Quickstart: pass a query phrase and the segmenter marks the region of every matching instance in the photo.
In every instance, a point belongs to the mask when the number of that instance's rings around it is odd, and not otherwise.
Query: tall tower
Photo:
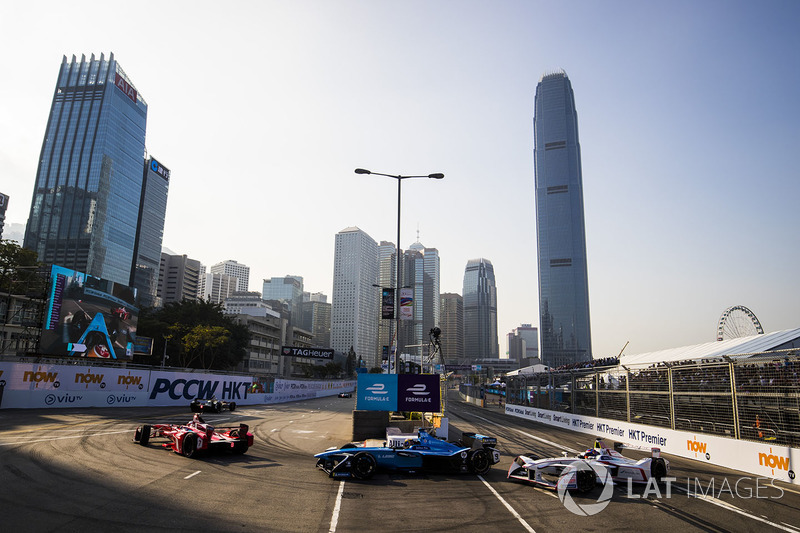
[[[440,321],[442,354],[445,361],[446,365],[457,365],[466,364],[464,360],[464,343],[463,332],[464,328],[463,309],[463,299],[460,294],[450,293],[445,293],[441,295],[441,316]]]
[[[24,246],[37,252],[40,262],[55,264],[126,285],[131,282],[133,265],[137,256],[135,246],[141,211],[147,104],[111,53],[107,61],[102,53],[99,59],[82,57],[79,63],[74,55],[70,63],[64,55],[59,72],[38,166]]]
[[[154,307],[157,303],[157,292],[159,279],[160,261],[170,175],[170,171],[155,159],[151,157],[145,161],[142,186],[142,200],[140,204],[139,217],[140,222],[137,228],[135,246],[136,253],[132,267],[130,285],[137,289],[137,302],[140,307]]]
[[[469,260],[466,267],[463,284],[464,340],[465,355],[467,360],[491,358],[499,358],[499,343],[497,325],[497,296],[494,271],[492,263],[485,258]]]
[[[397,268],[396,260],[397,250],[395,244],[387,241],[381,241],[378,247],[379,276],[378,283],[381,286],[377,290],[385,288],[394,290],[397,286],[396,282]],[[386,357],[387,363],[391,357],[392,348],[395,344],[394,340],[396,325],[395,319],[385,319],[381,318],[379,322],[379,348],[382,359]]]
[[[280,300],[289,304],[289,308],[292,313],[300,313],[300,306],[303,301],[303,291],[304,293],[303,277],[290,275],[283,277],[273,277],[269,279],[264,279],[262,286],[262,296],[264,300]]]
[[[589,312],[588,283],[581,162],[577,120],[573,90],[565,71],[542,76],[536,90],[534,122],[535,144],[534,148],[540,312],[541,360],[543,364],[553,367],[592,359]]]
[[[413,321],[409,324],[401,324],[401,341],[399,345],[405,353],[427,355],[421,347],[428,344],[430,330],[436,326],[440,326],[440,260],[438,250],[434,248],[427,248],[417,240],[403,255],[404,261],[402,270],[403,280],[402,286],[409,287],[413,290]]]
[[[368,234],[356,227],[349,227],[337,233],[335,241],[331,328],[331,347],[346,354],[353,346],[357,357],[363,358],[368,368],[380,366],[380,356],[377,347],[379,308],[379,293],[376,284],[378,280],[378,244]]]

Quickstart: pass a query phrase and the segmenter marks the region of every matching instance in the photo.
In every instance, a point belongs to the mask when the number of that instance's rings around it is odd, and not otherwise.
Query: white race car
[[[635,483],[646,483],[652,478],[659,482],[669,473],[669,462],[660,457],[660,448],[651,448],[651,456],[637,461],[623,456],[615,449],[610,449],[598,438],[593,447],[574,457],[552,458],[540,459],[533,455],[518,455],[509,468],[507,478],[525,481],[535,485],[554,490],[561,485],[568,490],[576,490],[580,492],[590,492],[597,483],[604,484],[608,482],[627,482],[628,478]],[[609,479],[601,479],[597,472],[603,472],[603,467]]]

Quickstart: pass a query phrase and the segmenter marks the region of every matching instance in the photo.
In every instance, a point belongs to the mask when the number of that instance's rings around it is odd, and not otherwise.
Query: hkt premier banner
[[[441,412],[440,399],[440,376],[436,374],[359,374],[358,379],[357,410],[393,411],[436,412]]]
[[[46,365],[23,363],[0,362],[0,408],[97,407],[144,406],[188,406],[192,399],[211,397],[246,405],[279,403],[334,395],[354,390],[356,382],[352,380],[308,381],[275,379],[273,391],[264,392],[263,388],[255,387],[252,376],[236,376],[205,373],[176,372],[65,365]]]
[[[767,443],[754,442],[635,424],[620,421],[546,410],[522,406],[506,405],[505,413],[523,418],[588,434],[587,449],[595,437],[602,437],[631,446],[647,449],[656,447],[665,453],[700,461],[790,483],[800,484],[795,474],[800,462],[800,449]]]

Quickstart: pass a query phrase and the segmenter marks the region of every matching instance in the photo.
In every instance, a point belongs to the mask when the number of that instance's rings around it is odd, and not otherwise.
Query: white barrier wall
[[[192,399],[216,397],[221,400],[231,401],[241,405],[272,404],[328,396],[355,389],[356,380],[307,381],[276,379],[272,393],[252,393],[253,378],[248,376],[235,376],[206,373],[172,372],[156,370],[135,370],[67,365],[43,365],[27,363],[0,362],[0,385],[2,389],[0,408],[40,408],[138,406],[187,406]]]
[[[658,447],[665,453],[742,471],[761,477],[771,478],[800,485],[793,469],[800,459],[800,450],[784,446],[758,442],[754,442],[635,424],[614,420],[513,405],[505,405],[507,414],[600,437],[629,445],[646,448]],[[587,441],[587,448],[593,443]]]

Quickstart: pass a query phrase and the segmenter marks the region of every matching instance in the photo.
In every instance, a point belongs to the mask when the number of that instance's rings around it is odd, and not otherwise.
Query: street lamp
[[[399,369],[397,365],[399,354],[400,299],[401,277],[401,263],[400,240],[401,218],[401,186],[402,180],[415,178],[444,179],[444,173],[434,173],[426,175],[411,175],[407,176],[386,174],[372,171],[360,168],[355,168],[355,174],[371,174],[393,178],[397,181],[398,188],[397,213],[397,228],[396,261],[395,305],[394,308],[396,325],[395,338],[395,352],[393,358],[395,373],[399,373]],[[389,373],[391,373],[392,360],[390,366]]]

